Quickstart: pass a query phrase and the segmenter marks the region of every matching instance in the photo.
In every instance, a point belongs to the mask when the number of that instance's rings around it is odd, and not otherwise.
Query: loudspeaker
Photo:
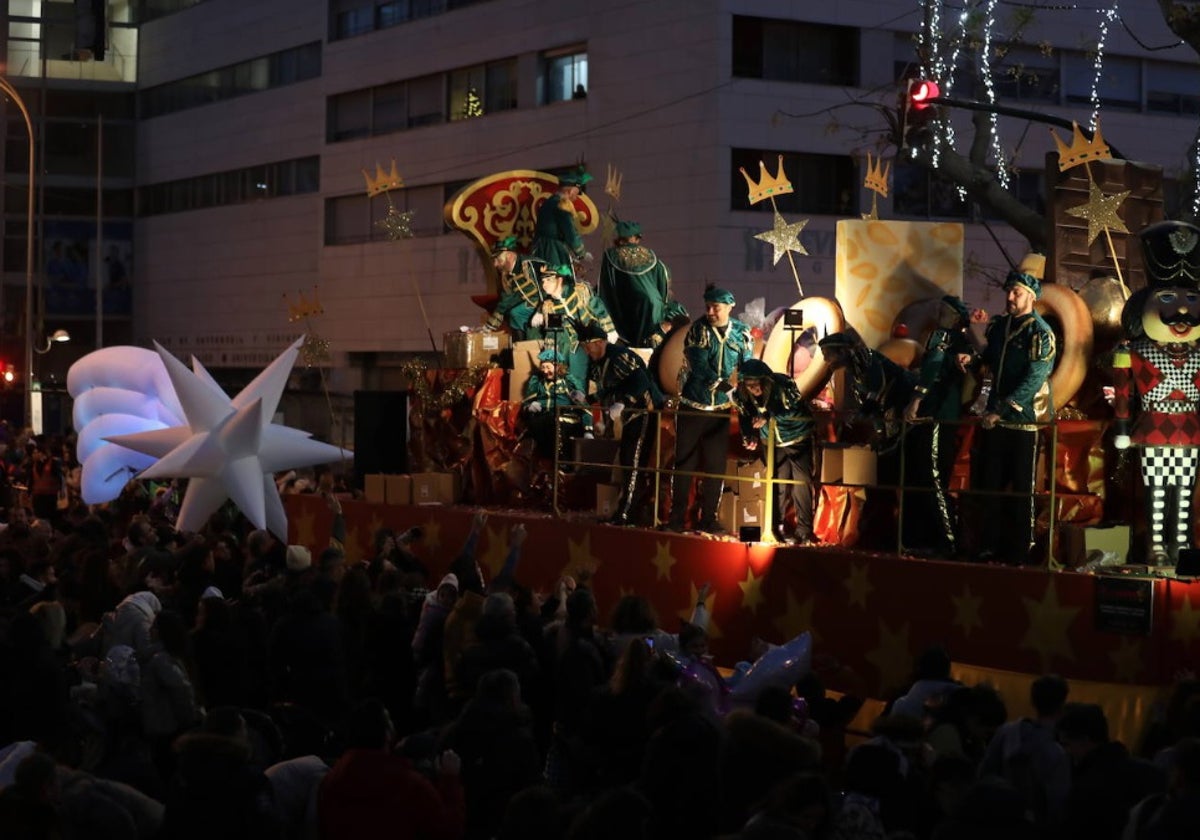
[[[762,528],[759,526],[742,525],[739,529],[739,540],[744,543],[756,543],[761,541],[762,537]]]
[[[407,457],[408,407],[408,391],[354,391],[355,424],[354,429],[354,465],[356,486],[362,488],[366,474],[401,474],[409,472]]]
[[[1178,558],[1175,570],[1176,577],[1200,577],[1200,549],[1188,548],[1190,549],[1180,549],[1178,553]]]

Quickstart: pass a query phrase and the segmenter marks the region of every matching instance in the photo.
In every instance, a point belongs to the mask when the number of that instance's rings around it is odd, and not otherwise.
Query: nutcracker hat
[[[562,354],[558,352],[555,348],[551,347],[542,350],[538,355],[538,359],[539,363],[547,362],[554,363],[565,360]]]
[[[579,188],[581,192],[586,191],[586,185],[594,178],[582,166],[570,172],[558,177],[560,186],[574,186]]]
[[[704,293],[704,301],[707,303],[718,303],[732,305],[736,303],[735,297],[731,291],[714,286],[708,286]]]
[[[1200,228],[1182,221],[1163,221],[1144,228],[1140,233],[1145,268],[1148,276],[1148,284],[1152,286],[1196,286],[1200,280]]]
[[[616,223],[615,230],[615,237],[619,239],[627,239],[635,236],[640,237],[642,234],[642,229],[640,224],[634,221],[627,221],[623,220]]]
[[[739,379],[743,381],[769,379],[773,377],[773,372],[767,364],[758,359],[752,358],[743,361],[739,364],[738,371]]]
[[[601,327],[599,323],[593,321],[579,327],[578,331],[580,343],[586,343],[598,340],[607,340],[608,336],[605,330]]]
[[[491,251],[492,255],[495,256],[507,251],[516,252],[518,249],[518,238],[514,235],[510,235],[497,240],[493,245]]]
[[[1031,292],[1036,299],[1040,299],[1045,269],[1045,256],[1037,253],[1029,253],[1021,262],[1017,268],[1008,274],[1003,288],[1007,291],[1015,286],[1022,286]]]

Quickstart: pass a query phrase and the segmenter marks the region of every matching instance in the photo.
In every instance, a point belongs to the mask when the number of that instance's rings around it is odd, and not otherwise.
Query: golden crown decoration
[[[884,198],[888,197],[891,168],[891,162],[881,166],[882,158],[873,159],[869,150],[866,154],[867,158],[867,169],[863,184],[865,188]]]
[[[610,163],[607,166],[607,176],[605,189],[605,193],[611,197],[616,201],[620,201],[623,176],[621,172]]]
[[[1050,129],[1059,153],[1059,169],[1061,173],[1075,166],[1095,160],[1107,160],[1112,158],[1111,151],[1103,138],[1098,121],[1095,129],[1093,139],[1089,141],[1084,137],[1078,123],[1072,122],[1073,132],[1072,141],[1069,147],[1061,141],[1054,129]]]
[[[392,159],[390,172],[385,172],[382,166],[377,163],[374,178],[367,169],[362,170],[367,187],[366,191],[368,196],[372,197],[388,192],[393,189],[400,189],[404,187],[404,182],[398,172],[396,162]]]
[[[756,184],[743,166],[739,170],[747,182],[749,191],[748,196],[749,202],[752,206],[765,199],[793,192],[793,185],[786,177],[783,170],[783,157],[781,153],[778,157],[778,166],[775,176],[769,173],[764,162],[759,160],[761,180]]]
[[[299,298],[295,305],[289,300],[287,294],[283,294],[284,302],[288,310],[288,323],[295,323],[324,313],[324,309],[319,300],[316,286],[314,286],[311,300],[307,298],[302,291],[298,292]]]

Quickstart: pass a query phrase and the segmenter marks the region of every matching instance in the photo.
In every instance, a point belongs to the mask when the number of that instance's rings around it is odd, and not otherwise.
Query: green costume
[[[531,245],[531,255],[551,265],[570,265],[572,260],[581,261],[588,257],[580,232],[573,203],[556,193],[545,200],[538,208],[533,241]],[[576,186],[583,192],[593,176],[580,169],[559,178],[560,187]]]
[[[708,411],[727,408],[732,404],[729,392],[718,387],[724,382],[728,382],[742,361],[753,356],[753,340],[749,326],[731,317],[724,329],[712,326],[706,318],[699,318],[689,327],[684,346],[684,361],[680,373],[680,400],[683,405]]]
[[[919,416],[939,420],[956,420],[961,416],[965,375],[958,365],[958,355],[963,354],[974,356],[974,350],[963,328],[946,328],[939,325],[931,334],[926,344],[919,373],[919,382],[915,389],[921,400]],[[945,296],[942,303],[956,310],[964,328],[969,318],[969,312],[959,299],[951,296]]]
[[[582,387],[568,375],[546,379],[539,370],[534,370],[526,384],[520,412],[540,454],[546,457],[553,457],[556,426],[559,441],[563,448],[559,455],[566,457],[568,451],[566,447],[573,439],[585,434],[591,436],[593,429],[593,418],[590,408],[579,403],[583,397]],[[564,364],[566,360],[556,359],[554,349],[546,349],[539,354],[538,361]]]
[[[1048,395],[1047,382],[1053,367],[1056,351],[1054,333],[1037,311],[1021,316],[997,316],[992,319],[986,330],[986,345],[980,360],[992,371],[993,381],[987,404],[987,412],[999,414],[1001,425],[1017,428],[1030,427],[1038,421],[1035,402],[1039,394]]]
[[[651,346],[652,338],[665,318],[665,308],[671,297],[670,272],[652,250],[637,242],[624,242],[606,250],[601,260],[598,291],[613,319],[618,334],[629,345],[639,347]],[[616,233],[618,241],[641,236],[641,227],[634,222],[622,221],[617,224]]]
[[[563,280],[561,294],[556,298],[546,293],[541,282],[519,276],[515,292],[522,298],[507,311],[509,326],[523,340],[551,341],[557,350],[559,358],[567,364],[569,375],[577,382],[586,381],[588,359],[578,340],[578,329],[595,322],[608,334],[614,332],[613,324],[602,301],[594,295],[590,286],[584,281],[573,279],[569,266],[559,266],[554,273]],[[549,328],[548,315],[561,315],[563,327],[553,330]]]
[[[511,272],[499,274],[500,292],[499,301],[485,323],[487,329],[497,330],[507,321],[508,313],[524,299],[518,290],[519,286],[526,288],[538,288],[540,273],[545,263],[541,260],[517,252],[517,236],[508,236],[498,241],[492,248],[493,258],[505,252],[512,252],[515,256],[515,261]]]

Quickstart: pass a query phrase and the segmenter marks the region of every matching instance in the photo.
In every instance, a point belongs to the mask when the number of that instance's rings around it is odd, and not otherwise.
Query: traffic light
[[[933,108],[940,93],[938,86],[935,82],[922,79],[908,79],[900,105],[900,119],[898,145],[901,150],[918,146],[922,143],[921,131],[937,111]]]
[[[3,369],[2,378],[5,385],[13,383],[16,377],[15,370],[15,366],[12,364],[8,364],[0,363]]]
[[[907,95],[910,108],[917,113],[929,108],[933,103],[929,100],[935,100],[939,95],[938,85],[932,81],[917,79],[908,79]]]

